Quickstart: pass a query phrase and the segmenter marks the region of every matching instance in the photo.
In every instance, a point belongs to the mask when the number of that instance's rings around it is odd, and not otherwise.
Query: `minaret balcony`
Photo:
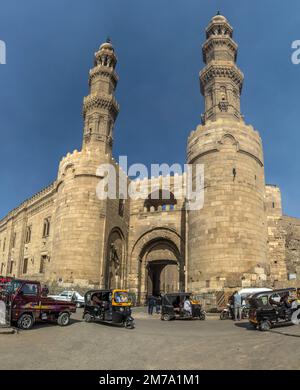
[[[84,98],[83,107],[83,116],[85,117],[86,113],[91,110],[100,108],[101,109],[110,111],[114,119],[116,118],[119,112],[120,107],[113,95],[99,94],[91,94]]]

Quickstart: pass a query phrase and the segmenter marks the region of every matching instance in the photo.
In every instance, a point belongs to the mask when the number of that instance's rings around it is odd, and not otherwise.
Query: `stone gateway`
[[[204,182],[204,207],[199,210],[188,210],[183,199],[176,199],[176,183],[172,175],[169,190],[164,189],[162,177],[143,179],[143,185],[149,188],[147,199],[99,199],[95,192],[101,176],[96,172],[100,164],[114,164],[118,175],[122,173],[112,157],[114,124],[120,108],[114,95],[118,82],[116,53],[111,41],[104,42],[95,54],[94,66],[89,72],[89,95],[83,100],[83,113],[84,123],[82,148],[66,155],[60,162],[57,177],[54,182],[10,212],[0,223],[0,274],[40,280],[55,288],[126,288],[136,295],[138,301],[143,301],[147,295],[182,290],[188,290],[198,293],[216,293],[241,287],[277,287],[296,284],[300,273],[300,223],[298,219],[282,215],[280,188],[265,183],[263,148],[259,132],[245,122],[241,112],[240,103],[244,76],[236,64],[238,46],[233,39],[233,29],[224,16],[216,14],[206,27],[206,39],[202,47],[205,66],[200,73],[200,86],[205,105],[202,122],[189,136],[187,144],[187,162],[192,165],[203,164],[205,169]],[[150,193],[154,183],[158,188],[156,196]]]

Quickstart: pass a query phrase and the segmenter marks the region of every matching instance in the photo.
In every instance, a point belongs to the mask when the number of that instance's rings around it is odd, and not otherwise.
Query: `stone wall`
[[[299,287],[300,281],[299,283],[300,277],[300,219],[292,217],[286,216],[282,216],[282,226],[284,230],[286,235],[285,252],[286,265],[288,274],[297,274],[297,282]]]
[[[267,185],[266,188],[265,207],[267,216],[268,238],[268,258],[270,266],[270,274],[268,279],[271,287],[278,285],[281,282],[287,280],[287,269],[285,259],[286,254],[285,251],[285,232],[282,225],[282,214],[281,193],[279,187],[275,185]]]
[[[17,208],[10,212],[0,223],[0,241],[1,245],[0,258],[2,273],[7,275],[26,278],[43,279],[51,260],[52,250],[53,226],[53,215],[56,192],[56,181],[54,183],[23,203]],[[44,223],[45,219],[49,219],[50,227],[49,234],[44,235]],[[26,233],[29,228],[31,229],[30,240],[26,240]]]

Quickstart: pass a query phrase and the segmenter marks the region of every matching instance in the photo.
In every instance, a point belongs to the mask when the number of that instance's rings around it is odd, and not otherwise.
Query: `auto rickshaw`
[[[165,321],[169,321],[173,319],[194,319],[205,320],[206,316],[205,312],[202,308],[200,302],[193,297],[192,293],[182,292],[177,293],[167,293],[162,296],[162,301],[161,320]],[[191,312],[187,312],[184,308],[184,303],[187,298],[190,302],[191,306]]]
[[[131,329],[135,327],[134,319],[131,315],[131,308],[132,304],[129,298],[127,290],[115,289],[111,290],[90,290],[85,295],[85,300],[83,318],[86,322],[98,321],[106,323],[122,325],[126,328]]]
[[[257,293],[251,296],[248,300],[250,305],[249,318],[250,323],[257,329],[263,331],[267,331],[276,326],[285,325],[292,325],[295,320],[294,316],[299,316],[299,311],[300,305],[297,299],[297,290],[294,288],[289,288],[285,289],[281,289]],[[299,318],[295,319],[299,321]]]

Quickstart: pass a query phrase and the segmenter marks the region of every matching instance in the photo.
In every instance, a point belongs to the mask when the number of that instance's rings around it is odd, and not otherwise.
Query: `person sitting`
[[[189,298],[186,298],[184,302],[183,308],[184,312],[185,313],[186,313],[190,316],[192,316],[192,306]]]
[[[49,295],[49,290],[46,284],[45,284],[42,289],[41,292],[41,296],[43,297],[47,297],[48,293]]]
[[[97,294],[94,294],[91,300],[93,305],[98,306],[99,306],[103,303],[102,302],[99,298]]]
[[[292,315],[292,304],[289,299],[289,292],[282,297],[280,301],[281,305],[282,311],[283,316],[287,318]]]

